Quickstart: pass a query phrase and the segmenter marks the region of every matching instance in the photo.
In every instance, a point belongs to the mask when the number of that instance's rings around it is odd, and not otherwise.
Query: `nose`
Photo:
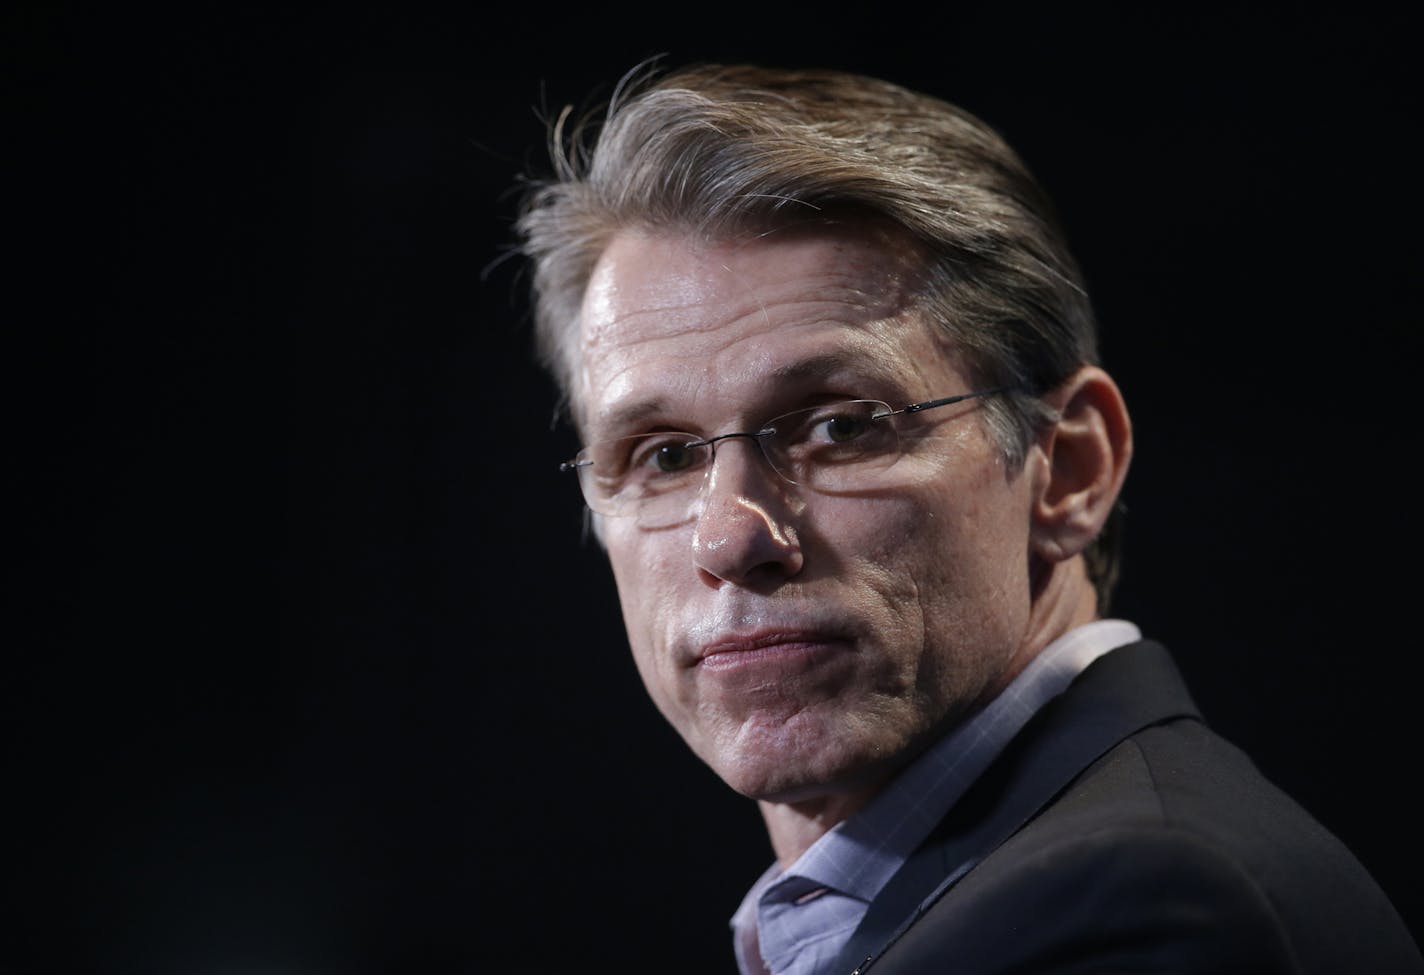
[[[695,526],[692,543],[694,563],[699,572],[712,584],[728,583],[751,587],[772,587],[800,572],[805,560],[796,524],[805,504],[794,488],[771,469],[754,437],[720,442],[709,472]]]

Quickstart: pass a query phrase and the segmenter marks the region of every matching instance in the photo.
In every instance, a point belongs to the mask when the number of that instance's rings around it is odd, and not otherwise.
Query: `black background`
[[[725,920],[770,855],[755,811],[698,765],[644,699],[624,645],[610,581],[598,552],[580,543],[578,502],[554,469],[569,442],[551,426],[552,390],[531,364],[518,265],[502,261],[519,173],[542,168],[543,115],[603,91],[640,58],[729,59],[861,69],[956,100],[1005,132],[1057,198],[1101,313],[1106,363],[1119,377],[1138,425],[1125,579],[1116,610],[1174,646],[1206,713],[1356,850],[1420,932],[1416,687],[1419,522],[1416,387],[1420,255],[1413,25],[1358,6],[1334,15],[1082,14],[940,9],[932,24],[893,7],[816,19],[771,7],[643,12],[253,6],[94,10],[54,3],[4,13],[8,270],[4,356],[11,634],[0,691],[4,736],[0,971],[156,973],[562,972],[619,961],[635,971],[730,972]]]

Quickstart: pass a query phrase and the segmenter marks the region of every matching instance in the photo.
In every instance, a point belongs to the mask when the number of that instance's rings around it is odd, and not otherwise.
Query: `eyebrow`
[[[870,355],[863,349],[847,349],[843,348],[810,356],[775,368],[767,377],[768,381],[789,383],[828,378],[841,373],[854,372],[871,381],[890,381],[893,375],[892,371],[884,366],[881,359]]]
[[[620,406],[610,412],[604,412],[599,416],[597,426],[603,428],[600,437],[609,435],[622,436],[621,432],[637,424],[646,418],[665,412],[667,400],[661,396],[653,398],[636,400]],[[593,422],[585,425],[593,428]]]
[[[774,386],[795,386],[842,375],[855,375],[866,383],[899,385],[895,371],[886,366],[881,358],[871,354],[864,348],[840,348],[814,354],[777,366],[767,373],[764,383]],[[672,402],[661,393],[647,398],[632,400],[602,414],[597,425],[599,438],[621,436],[647,419],[668,413]]]

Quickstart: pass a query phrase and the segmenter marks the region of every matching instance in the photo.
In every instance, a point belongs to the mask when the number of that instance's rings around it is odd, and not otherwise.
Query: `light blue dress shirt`
[[[741,975],[820,975],[827,972],[881,889],[994,758],[1041,707],[1064,690],[1079,673],[1102,654],[1142,638],[1137,626],[1124,620],[1099,620],[1071,630],[1042,650],[999,696],[910,765],[864,808],[823,835],[785,872],[774,862],[748,892],[731,920],[736,957]]]

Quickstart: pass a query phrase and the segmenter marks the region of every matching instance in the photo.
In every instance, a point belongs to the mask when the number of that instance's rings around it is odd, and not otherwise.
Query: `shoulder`
[[[1418,952],[1388,901],[1349,852],[1298,805],[1263,777],[1243,754],[1192,718],[1146,728],[1115,746],[1070,783],[1054,800],[933,903],[886,954],[884,972],[934,970],[929,958],[958,957],[968,962],[965,970],[1247,972],[1424,971]]]

